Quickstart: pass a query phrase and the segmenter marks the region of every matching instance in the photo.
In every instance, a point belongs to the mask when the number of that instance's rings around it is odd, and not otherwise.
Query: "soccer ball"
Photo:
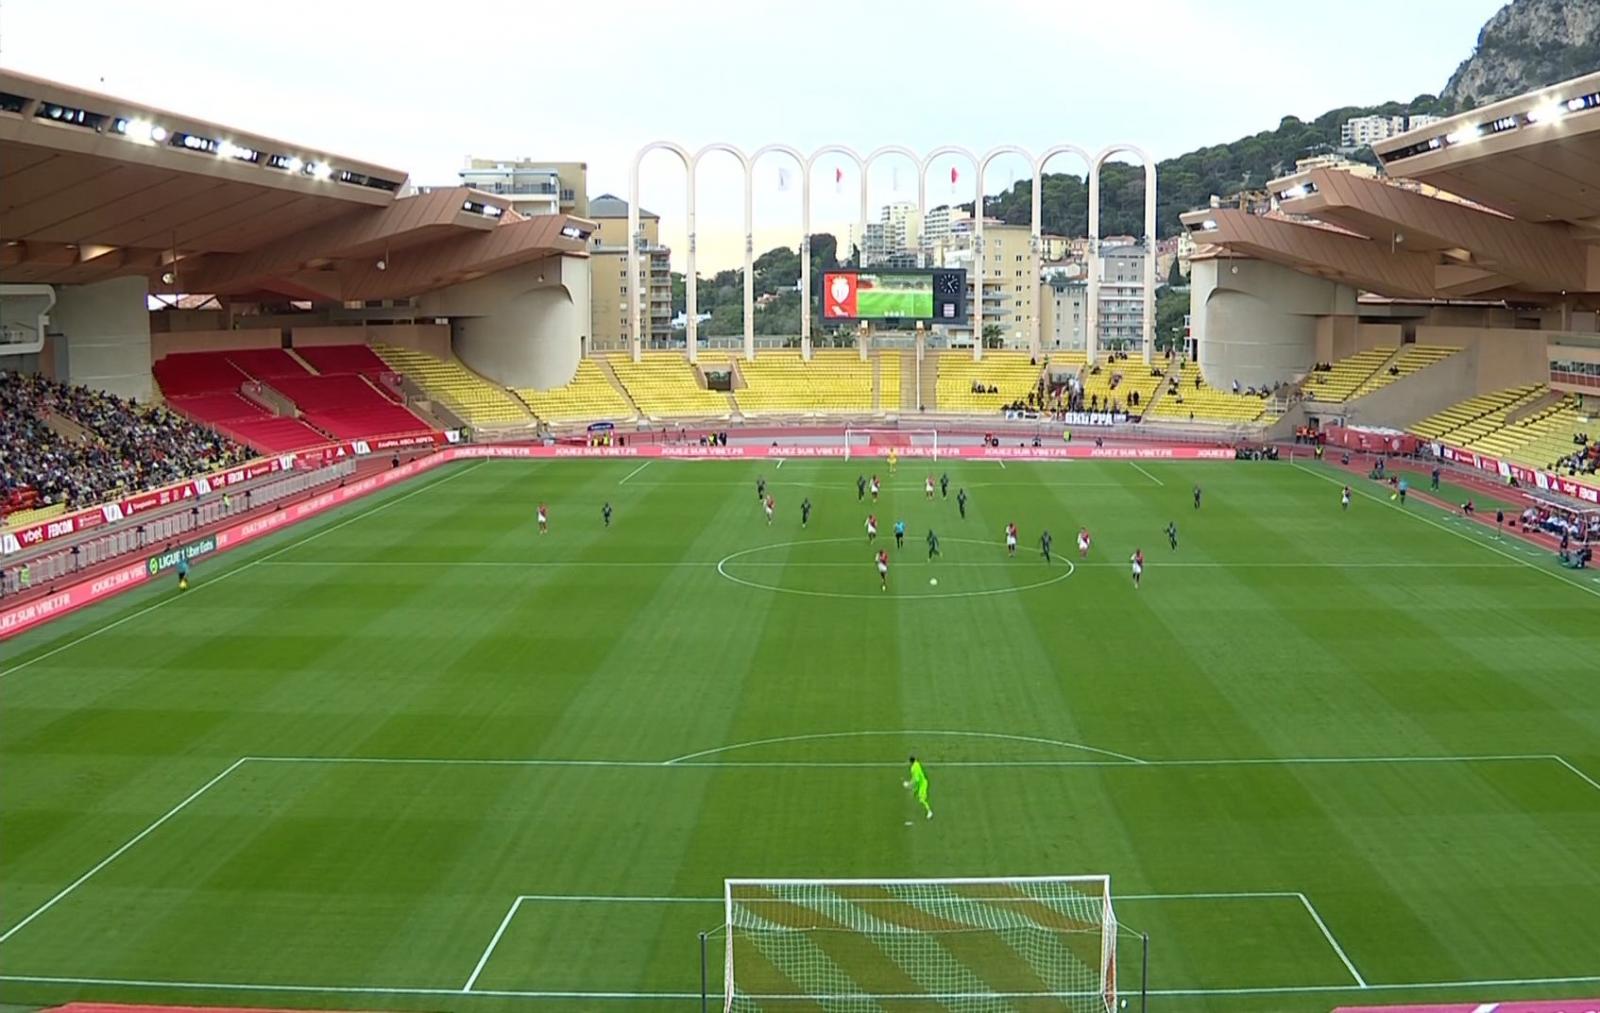
[[[938,582],[937,578],[930,578],[929,584],[932,586],[937,586]]]
[[[908,780],[902,782],[903,788],[909,789],[912,783]]]

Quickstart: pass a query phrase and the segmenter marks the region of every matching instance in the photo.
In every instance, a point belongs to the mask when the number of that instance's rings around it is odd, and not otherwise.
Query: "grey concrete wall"
[[[141,277],[115,279],[91,285],[57,287],[57,302],[51,313],[51,331],[61,335],[58,353],[59,379],[143,401],[151,399],[153,385],[151,370],[150,315],[147,306],[147,282]]]
[[[423,315],[450,318],[454,352],[470,367],[500,385],[546,389],[570,382],[590,333],[589,265],[586,257],[560,256],[504,271],[422,296],[420,302]]]
[[[1198,343],[1200,368],[1207,384],[1227,389],[1235,380],[1246,386],[1284,382],[1307,371],[1316,362],[1320,318],[1338,314],[1355,314],[1355,292],[1346,287],[1262,261],[1229,258],[1196,261],[1191,278],[1191,325]]]

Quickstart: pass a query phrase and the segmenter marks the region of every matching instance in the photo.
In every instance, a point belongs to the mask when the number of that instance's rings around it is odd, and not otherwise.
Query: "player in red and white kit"
[[[1131,574],[1133,583],[1136,589],[1140,586],[1144,562],[1144,558],[1141,549],[1137,549],[1130,560],[1131,564]]]
[[[878,477],[875,473],[870,480],[870,492],[873,502],[877,502],[879,497],[880,489],[880,482]]]
[[[886,591],[887,589],[887,576],[889,568],[889,556],[886,549],[880,549],[877,554],[876,559],[876,563],[880,579],[880,589]]]
[[[1085,527],[1081,527],[1077,537],[1077,544],[1080,558],[1086,558],[1091,544],[1090,534]]]
[[[773,523],[773,519],[775,504],[775,498],[769,493],[764,500],[764,508],[767,522],[769,526]]]
[[[537,522],[540,535],[548,533],[548,512],[546,504],[540,502],[537,508]]]
[[[875,541],[877,534],[877,523],[875,515],[869,515],[866,520],[866,531],[869,542]]]
[[[934,499],[934,494],[935,482],[934,477],[930,473],[925,480],[925,496],[930,501]]]
[[[1018,530],[1015,523],[1008,523],[1005,530],[1005,539],[1008,556],[1014,557],[1017,545],[1018,537]]]

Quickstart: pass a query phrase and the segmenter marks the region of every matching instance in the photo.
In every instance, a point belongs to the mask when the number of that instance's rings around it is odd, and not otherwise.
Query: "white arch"
[[[1084,162],[1086,179],[1091,173],[1093,158],[1087,150],[1074,144],[1067,143],[1052,146],[1038,155],[1034,162],[1034,183],[1031,196],[1032,226],[1036,238],[1035,245],[1041,252],[1037,252],[1034,259],[1036,276],[1039,272],[1042,248],[1042,183],[1046,168],[1050,160],[1060,154],[1075,154]],[[1097,324],[1097,310],[1098,284],[1091,273],[1089,305],[1086,309],[1086,352],[1092,364],[1093,358],[1095,328]],[[1034,343],[1036,349],[1042,347],[1042,304],[1035,316]],[[1095,223],[1091,220],[1090,231],[1094,231]]]
[[[919,213],[925,217],[927,212],[925,197],[926,176],[934,160],[944,155],[956,155],[966,159],[979,179],[975,213],[973,252],[973,262],[976,269],[973,273],[973,305],[968,308],[973,322],[973,355],[975,360],[981,359],[983,350],[982,345],[983,312],[982,235],[982,205],[980,157],[971,149],[960,145],[943,145],[933,149],[922,159],[919,169]]]
[[[864,220],[866,200],[866,165],[860,153],[847,145],[831,144],[816,149],[805,161],[803,177],[805,213],[805,225],[808,242],[811,225],[809,216],[810,200],[810,190],[814,166],[821,157],[830,154],[844,155],[855,163],[860,179],[860,218]],[[809,303],[811,288],[809,256],[802,259],[802,287],[806,289],[804,304],[806,308],[802,320],[802,357],[809,360],[812,353],[812,339]]]
[[[638,278],[642,236],[640,232],[640,216],[639,171],[643,158],[654,150],[666,150],[677,156],[684,167],[688,206],[692,219],[694,184],[693,164],[694,158],[685,148],[671,141],[653,141],[639,149],[633,160],[630,172],[626,266],[630,313],[629,333],[632,357],[636,363],[641,358],[641,311]],[[691,278],[687,287],[690,309],[689,318],[692,325],[693,315],[694,284]]]
[[[758,148],[749,156],[747,176],[752,179],[759,160],[766,154],[773,153],[786,155],[793,159],[801,176],[802,230],[800,245],[801,267],[801,329],[803,358],[810,359],[810,315],[811,307],[809,289],[810,267],[810,182],[806,156],[794,147],[779,143],[769,143]],[[754,357],[753,318],[753,305],[747,296],[746,311],[747,336],[745,354],[747,359]],[[753,233],[752,211],[750,207],[751,186],[747,185],[747,232]],[[747,265],[747,293],[751,267]]]
[[[1119,142],[1102,149],[1090,164],[1090,304],[1090,320],[1097,323],[1098,313],[1098,280],[1101,266],[1099,239],[1099,179],[1101,168],[1106,161],[1117,154],[1133,154],[1141,160],[1145,175],[1144,243],[1142,347],[1144,364],[1152,363],[1154,348],[1155,263],[1156,245],[1156,165],[1144,149],[1131,143]]]
[[[727,142],[711,142],[700,148],[691,158],[688,209],[686,303],[686,346],[689,362],[697,363],[698,341],[697,300],[697,249],[695,197],[699,164],[704,157],[714,152],[727,153],[736,159],[744,173],[744,218],[745,240],[744,277],[744,338],[747,349],[753,348],[753,292],[751,240],[751,195],[752,183],[750,162],[741,149]]]
[[[977,198],[975,202],[975,221],[974,225],[975,245],[981,251],[983,247],[984,199],[986,174],[991,161],[1003,154],[1018,154],[1032,167],[1035,158],[1027,151],[1015,145],[1003,145],[988,150],[977,163]],[[1030,237],[1032,272],[1032,283],[1037,289],[1039,272],[1038,259],[1038,242],[1039,224],[1036,219],[1032,221]],[[1031,329],[1030,348],[1036,357],[1039,351],[1038,294],[1034,292],[1035,312]],[[981,328],[981,288],[974,288],[978,297],[979,307],[975,329],[975,357],[981,358],[982,345]],[[982,266],[980,262],[978,272],[981,286]]]

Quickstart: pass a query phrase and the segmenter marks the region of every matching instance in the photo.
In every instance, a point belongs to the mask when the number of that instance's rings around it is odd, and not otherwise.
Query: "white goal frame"
[[[1119,928],[1113,908],[1109,874],[1046,876],[876,879],[872,878],[827,879],[823,878],[733,878],[724,880],[724,910],[725,955],[723,1011],[729,1013],[735,1009],[735,891],[741,887],[873,887],[918,886],[941,887],[1061,884],[1093,888],[1079,891],[1084,894],[1099,893],[1101,909],[1101,948],[1098,981],[1098,995],[1107,1013],[1117,1011],[1118,985],[1116,970],[1116,953]],[[934,999],[987,998],[988,993],[974,993],[969,996],[948,995]],[[864,991],[859,998],[871,1000],[873,995]],[[1039,993],[1041,999],[1057,993]],[[804,993],[796,993],[796,999],[804,1000]]]
[[[846,425],[844,432],[844,457],[847,461],[853,456],[857,456],[853,449],[852,440],[857,437],[866,437],[869,442],[873,436],[889,436],[904,437],[908,439],[908,445],[892,447],[903,457],[940,459],[939,433],[935,428],[917,428],[859,427]],[[917,445],[914,441],[920,437],[926,441],[923,445]],[[865,456],[879,456],[869,454]]]

